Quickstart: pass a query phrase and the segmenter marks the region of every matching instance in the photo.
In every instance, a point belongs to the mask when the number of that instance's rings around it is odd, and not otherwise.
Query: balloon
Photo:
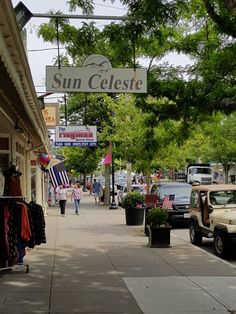
[[[38,161],[39,165],[42,170],[45,170],[48,165],[50,162],[51,158],[49,154],[41,153],[40,155],[39,153]]]

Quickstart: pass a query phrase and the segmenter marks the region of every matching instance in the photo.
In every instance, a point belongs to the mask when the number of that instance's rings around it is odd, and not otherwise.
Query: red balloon
[[[38,158],[38,160],[39,164],[42,169],[46,169],[46,168],[50,162],[51,158],[49,154],[41,153]]]

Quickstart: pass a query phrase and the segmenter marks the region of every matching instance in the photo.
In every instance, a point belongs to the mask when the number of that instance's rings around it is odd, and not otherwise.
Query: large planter
[[[170,247],[170,234],[171,228],[170,226],[162,227],[152,227],[148,226],[148,245],[151,247]]]
[[[144,219],[145,207],[139,207],[141,208],[135,207],[137,208],[125,208],[126,224],[127,225],[143,225]]]
[[[144,225],[144,232],[147,237],[149,233],[148,223],[146,217],[148,213],[150,210],[151,209],[147,208],[145,210]]]

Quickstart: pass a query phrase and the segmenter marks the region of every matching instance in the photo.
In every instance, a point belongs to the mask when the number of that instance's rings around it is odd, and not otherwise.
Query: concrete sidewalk
[[[164,314],[168,313],[195,314],[220,314],[233,313],[236,308],[236,269],[223,261],[188,243],[171,235],[171,248],[149,248],[141,226],[126,226],[123,208],[112,210],[105,206],[95,205],[92,196],[86,195],[81,202],[81,215],[75,215],[73,203],[68,203],[66,211],[66,217],[61,217],[58,207],[49,208],[46,223],[47,243],[30,250],[25,258],[25,262],[30,265],[28,274],[23,268],[5,273],[0,273],[0,314],[15,313],[24,314],[40,313],[47,314],[51,313],[122,314]]]

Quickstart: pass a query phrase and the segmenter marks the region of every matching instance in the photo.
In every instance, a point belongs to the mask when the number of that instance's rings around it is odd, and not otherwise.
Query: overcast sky
[[[48,22],[49,18],[38,18],[34,17],[26,24],[27,34],[27,46],[29,62],[36,91],[38,95],[45,93],[45,77],[46,65],[52,65],[57,57],[57,46],[45,42],[37,36],[37,30],[40,24]],[[64,13],[81,15],[81,11],[74,12],[72,13],[68,11],[68,7],[66,4],[67,0],[42,0],[38,1],[26,0],[21,0],[28,9],[33,13],[47,13],[51,10],[57,11],[59,10]],[[116,0],[112,5],[111,1],[94,0],[95,6],[95,10],[94,14],[99,15],[122,16],[126,14],[126,9],[122,6],[118,0]],[[171,54],[166,60],[172,64],[176,65],[189,63],[188,59],[182,56],[174,54]],[[57,102],[58,95],[53,95],[51,98],[47,97],[45,102]],[[109,22],[100,20],[95,22],[98,27]],[[72,19],[71,24],[78,25],[81,21]],[[13,7],[15,7],[20,0],[12,0]]]
[[[57,57],[57,49],[56,45],[52,45],[45,42],[37,36],[37,30],[40,24],[49,22],[49,18],[38,18],[34,17],[26,24],[27,34],[27,46],[29,62],[31,69],[33,80],[35,85],[36,91],[38,95],[45,93],[45,77],[46,65],[52,65]],[[28,9],[33,13],[47,13],[51,10],[57,11],[59,10],[64,13],[81,15],[83,13],[81,11],[71,12],[68,11],[68,7],[66,4],[67,0],[42,0],[38,1],[26,0],[21,0]],[[95,10],[94,14],[98,15],[121,16],[126,15],[126,9],[122,6],[118,0],[116,0],[113,4],[109,1],[95,0]],[[98,27],[103,25],[109,22],[100,20],[95,22]],[[55,99],[48,97],[45,100],[48,102],[56,102],[57,95],[54,95]],[[73,19],[71,22],[72,24],[77,25],[82,21]],[[14,8],[19,2],[19,0],[11,0]]]

